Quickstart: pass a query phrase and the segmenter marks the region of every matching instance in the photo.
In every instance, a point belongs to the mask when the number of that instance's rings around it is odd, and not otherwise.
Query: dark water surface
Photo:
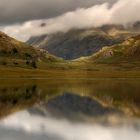
[[[46,80],[36,79],[28,79],[0,80],[0,140],[139,140],[140,138],[140,79],[89,79],[91,80],[86,79],[50,79]]]

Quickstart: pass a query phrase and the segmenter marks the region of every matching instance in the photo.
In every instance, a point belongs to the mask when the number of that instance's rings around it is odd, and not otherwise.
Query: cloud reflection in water
[[[97,124],[95,124],[75,122],[74,123],[68,120],[64,119],[55,119],[51,117],[46,116],[46,117],[33,114],[27,111],[23,111],[18,113],[17,113],[6,118],[0,122],[0,136],[1,136],[0,140],[39,140],[69,140],[119,140],[139,140],[140,138],[140,129],[134,129],[136,128],[132,125],[127,125],[127,124],[119,126],[104,126]]]

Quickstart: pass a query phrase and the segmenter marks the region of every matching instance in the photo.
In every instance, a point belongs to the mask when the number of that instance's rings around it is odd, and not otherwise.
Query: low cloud
[[[24,41],[27,40],[30,36],[34,36],[44,34],[49,34],[57,32],[67,32],[68,30],[76,28],[77,29],[96,27],[101,26],[105,24],[122,24],[124,25],[132,23],[137,21],[140,20],[140,15],[138,14],[140,11],[140,0],[118,0],[111,8],[109,4],[110,3],[104,3],[99,5],[99,4],[89,8],[80,8],[74,11],[68,12],[60,16],[54,18],[43,20],[39,20],[29,21],[24,23],[20,25],[6,26],[3,30],[3,31],[12,36],[16,38]],[[45,26],[40,26],[43,22]]]

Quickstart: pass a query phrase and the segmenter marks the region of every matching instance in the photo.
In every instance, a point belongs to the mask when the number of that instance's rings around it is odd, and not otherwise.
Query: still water
[[[91,80],[85,79],[64,79],[32,80],[20,80],[1,80],[0,83],[0,140],[127,140],[140,140],[140,80],[132,79],[106,79],[102,80],[96,79]]]

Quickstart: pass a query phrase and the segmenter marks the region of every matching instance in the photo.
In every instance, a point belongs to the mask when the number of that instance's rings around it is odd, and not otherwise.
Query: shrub
[[[12,54],[17,54],[18,52],[17,48],[13,48],[11,51]]]
[[[24,56],[25,54],[26,59],[28,59],[32,57],[29,53],[25,53]]]
[[[14,65],[18,65],[18,63],[17,62],[13,62]]]
[[[31,64],[33,68],[37,68],[37,65],[35,61],[31,61],[33,62]]]
[[[30,61],[26,61],[26,65],[29,65],[30,63]]]

